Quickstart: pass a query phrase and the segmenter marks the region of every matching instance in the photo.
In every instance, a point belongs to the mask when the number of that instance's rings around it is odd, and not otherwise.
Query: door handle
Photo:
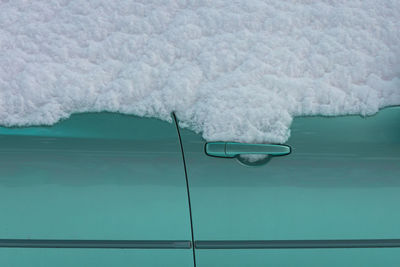
[[[291,150],[290,146],[285,145],[267,144],[247,144],[243,143],[223,142],[211,142],[207,143],[206,142],[205,151],[207,155],[216,157],[233,158],[239,155],[248,154],[254,154],[276,156],[282,156],[290,154]]]

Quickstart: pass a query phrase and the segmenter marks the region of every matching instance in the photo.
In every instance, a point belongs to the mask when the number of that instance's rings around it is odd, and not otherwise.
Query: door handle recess
[[[223,142],[211,142],[207,143],[206,142],[205,151],[207,155],[216,157],[233,158],[239,155],[248,154],[254,154],[276,156],[282,156],[287,155],[291,153],[291,149],[288,145],[265,144],[247,144],[243,143]]]

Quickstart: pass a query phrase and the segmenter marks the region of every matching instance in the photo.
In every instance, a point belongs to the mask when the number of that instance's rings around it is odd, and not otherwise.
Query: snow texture
[[[321,114],[326,115],[353,114],[372,115],[385,106],[400,104],[400,0],[291,0],[98,0],[0,0],[0,124],[5,126],[51,124],[74,113],[93,111],[111,111],[158,118],[171,121],[171,112],[175,111],[183,126],[202,133],[205,139],[248,142],[286,142],[293,116]]]

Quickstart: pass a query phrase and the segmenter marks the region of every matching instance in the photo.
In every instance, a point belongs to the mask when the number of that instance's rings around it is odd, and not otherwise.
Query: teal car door
[[[93,114],[78,114],[53,126],[16,128],[0,127],[0,266],[193,266],[193,253],[191,247],[191,230],[185,175],[176,125],[157,120],[110,113]]]
[[[198,135],[186,130],[181,130],[190,191],[197,266],[391,266],[400,266],[400,106],[382,110],[372,117],[349,116],[337,117],[295,117],[291,130],[291,136],[286,145],[291,148],[291,153],[282,152],[282,156],[272,157],[264,166],[245,166],[234,158],[219,158],[206,155],[207,149],[215,154],[232,152],[232,147],[226,146],[222,153],[213,143],[206,147],[206,142]]]

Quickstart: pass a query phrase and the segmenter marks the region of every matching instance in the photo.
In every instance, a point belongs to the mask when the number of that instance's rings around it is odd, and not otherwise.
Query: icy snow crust
[[[44,0],[40,1],[0,0],[0,125],[25,125],[52,124],[76,112],[99,111],[112,111],[171,120],[170,112],[175,111],[183,126],[202,133],[205,139],[253,142],[285,142],[289,136],[289,129],[293,116],[306,115],[373,114],[384,106],[400,104],[400,0],[351,0],[303,0],[293,1],[271,0],[152,0],[131,1],[113,0]]]

